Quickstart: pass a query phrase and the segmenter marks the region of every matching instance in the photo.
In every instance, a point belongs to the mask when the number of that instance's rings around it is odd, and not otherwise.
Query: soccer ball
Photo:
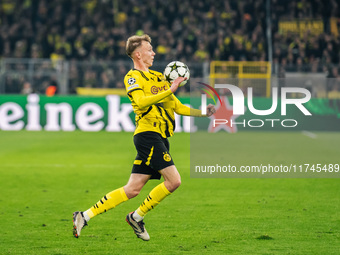
[[[190,71],[186,64],[183,63],[179,61],[173,61],[167,65],[164,71],[164,76],[166,80],[170,83],[172,83],[176,78],[181,77],[186,77],[187,79],[179,84],[179,87],[183,86],[186,84],[190,77]]]

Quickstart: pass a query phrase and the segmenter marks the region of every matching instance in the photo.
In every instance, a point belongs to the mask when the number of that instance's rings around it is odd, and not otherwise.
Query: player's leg
[[[156,206],[165,198],[173,192],[179,187],[181,183],[181,179],[176,167],[173,165],[165,168],[159,171],[162,175],[165,181],[158,185],[153,189],[151,191],[147,197],[137,210],[127,215],[126,219],[128,223],[132,226],[137,236],[138,237],[146,241],[151,240],[144,226],[143,218],[146,214]]]
[[[163,177],[165,181],[158,185],[153,189],[151,191],[147,197],[137,210],[135,215],[137,219],[137,220],[141,219],[151,210],[156,206],[166,197],[176,190],[180,185],[181,183],[181,179],[180,175],[175,166],[176,165],[172,165],[165,168],[159,171]]]
[[[94,205],[85,212],[84,211],[84,216],[88,215],[90,219],[102,213],[115,207],[121,203],[138,195],[140,191],[145,184],[150,178],[150,175],[136,174],[132,173],[127,184],[125,186],[112,191],[107,194]]]
[[[139,194],[140,190],[144,186],[146,182],[143,182],[145,183],[133,181],[136,179],[141,179],[146,178],[142,176],[147,176],[147,181],[151,178],[159,178],[158,175],[151,174],[151,175],[146,173],[151,173],[150,171],[150,167],[149,167],[144,164],[139,164],[141,165],[134,165],[131,176],[131,177],[128,183],[124,188],[128,197],[133,197]],[[126,220],[129,225],[133,228],[134,232],[137,236],[139,238],[146,241],[150,240],[150,237],[144,226],[144,223],[142,219],[136,221],[133,216],[132,217],[133,212],[126,216]],[[135,172],[140,172],[138,173],[133,173]]]
[[[164,184],[168,191],[172,193],[173,192],[181,185],[181,177],[175,165],[173,165],[159,171],[163,177],[164,179]]]
[[[130,199],[138,195],[141,190],[149,179],[150,179],[151,175],[141,174],[136,173],[132,173],[130,176],[130,178],[127,184],[123,187],[128,198]]]
[[[121,203],[138,195],[140,191],[145,184],[150,178],[150,175],[138,174],[131,174],[130,178],[128,182],[125,186],[112,191],[107,194],[101,199],[93,206],[84,212],[75,212],[73,218],[74,231],[73,229],[74,236],[78,238],[83,227],[86,226],[88,221],[94,217],[115,207]]]

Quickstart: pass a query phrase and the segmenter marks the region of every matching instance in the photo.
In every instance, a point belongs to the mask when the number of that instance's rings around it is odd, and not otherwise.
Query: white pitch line
[[[302,134],[313,139],[316,139],[317,137],[318,136],[314,133],[307,131],[303,130],[305,131],[302,131]]]

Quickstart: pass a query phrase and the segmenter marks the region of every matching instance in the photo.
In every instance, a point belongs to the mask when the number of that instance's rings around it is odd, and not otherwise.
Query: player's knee
[[[140,190],[132,190],[130,194],[131,194],[131,197],[136,197],[140,192]]]
[[[175,180],[174,180],[170,182],[166,185],[167,187],[170,192],[174,192],[181,184],[181,179],[177,179]]]
[[[140,189],[133,188],[127,187],[123,189],[125,189],[125,192],[128,198],[130,199],[135,197],[140,193]]]
[[[179,179],[175,181],[174,184],[174,188],[177,189],[181,184],[181,179]]]

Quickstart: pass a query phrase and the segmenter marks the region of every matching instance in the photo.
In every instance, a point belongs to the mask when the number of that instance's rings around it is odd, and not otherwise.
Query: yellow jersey
[[[182,104],[170,90],[170,85],[164,78],[162,73],[150,70],[148,72],[135,69],[131,69],[126,75],[124,79],[124,83],[126,88],[127,94],[131,102],[134,111],[136,115],[135,118],[136,128],[134,134],[135,135],[142,132],[152,131],[161,134],[163,138],[172,136],[175,129],[175,118],[174,113],[182,115],[201,116],[201,111],[193,109]]]

